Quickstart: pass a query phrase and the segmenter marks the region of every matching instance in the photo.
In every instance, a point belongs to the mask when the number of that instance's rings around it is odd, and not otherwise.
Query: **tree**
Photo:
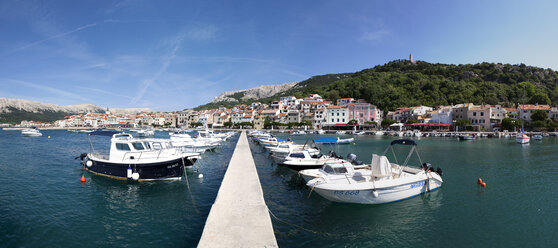
[[[194,127],[203,126],[203,123],[199,122],[193,122],[189,124],[191,125],[189,126]]]
[[[391,125],[392,124],[397,123],[397,121],[390,119],[384,119],[383,121],[382,119],[381,126],[385,128]]]
[[[410,124],[419,123],[418,120],[414,119],[408,119],[406,123],[406,124]]]
[[[531,115],[532,122],[533,121],[541,121],[545,122],[548,118],[549,120],[547,112],[543,110],[535,110]]]
[[[541,104],[550,105],[551,103],[551,101],[547,94],[543,93],[536,93],[530,98],[529,103],[534,104]]]
[[[357,125],[358,123],[358,121],[356,120],[351,120],[346,124],[351,125]]]
[[[222,124],[227,127],[232,127],[234,124],[230,121],[228,121]]]
[[[455,126],[462,127],[468,126],[472,123],[468,120],[457,120],[455,124]]]
[[[307,120],[300,122],[300,126],[312,126],[312,122],[308,120]]]
[[[272,124],[270,119],[269,117],[265,117],[264,124],[264,128],[268,129],[269,128],[270,128]]]
[[[512,118],[504,118],[501,123],[502,129],[503,130],[514,131],[515,129],[516,128],[521,126],[521,120],[516,119]]]

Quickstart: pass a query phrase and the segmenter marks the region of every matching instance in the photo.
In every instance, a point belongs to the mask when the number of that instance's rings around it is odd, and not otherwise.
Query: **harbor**
[[[558,142],[557,137],[546,137],[526,145],[517,144],[514,139],[479,138],[469,142],[460,141],[453,137],[407,137],[418,144],[421,159],[443,169],[444,184],[440,189],[398,202],[376,205],[368,205],[333,202],[312,191],[297,171],[276,163],[269,156],[269,152],[254,141],[243,140],[246,134],[236,135],[216,150],[205,152],[196,164],[199,169],[188,169],[183,180],[136,182],[131,180],[127,182],[85,172],[86,182],[80,184],[79,179],[84,172],[75,156],[89,149],[86,134],[44,129],[42,137],[22,137],[19,132],[0,132],[2,146],[9,147],[0,153],[0,180],[5,185],[0,192],[0,205],[2,236],[22,236],[23,232],[31,234],[27,239],[14,238],[8,241],[7,247],[48,244],[78,245],[86,247],[130,245],[141,246],[221,247],[234,243],[236,247],[259,247],[251,237],[240,233],[252,233],[272,246],[287,247],[317,247],[361,246],[467,247],[471,244],[498,247],[517,245],[554,246],[553,240],[546,238],[554,232],[551,220],[556,218],[553,188],[558,183],[553,154]],[[394,136],[319,134],[294,135],[276,132],[276,137],[302,145],[314,139],[333,138],[354,138],[353,143],[343,145],[317,144],[323,154],[333,151],[345,158],[350,152],[365,163],[370,163],[373,153],[382,153],[388,144],[399,138]],[[237,161],[253,161],[252,173],[257,173],[257,181],[244,172],[227,171],[238,167]],[[155,138],[168,138],[168,133],[156,131]],[[521,230],[526,236],[513,235],[511,230]],[[99,137],[99,146],[106,146],[108,141]],[[487,187],[477,185],[477,178],[482,178]],[[248,209],[257,208],[263,219]],[[79,240],[69,239],[73,234],[82,236]],[[238,179],[245,179],[246,189],[242,187]],[[246,193],[253,189],[257,195],[253,197]],[[233,155],[240,148],[243,154]],[[246,195],[250,201],[239,200]],[[241,166],[249,166],[250,162],[243,162]],[[135,235],[147,231],[150,235]],[[71,231],[65,226],[76,226]]]

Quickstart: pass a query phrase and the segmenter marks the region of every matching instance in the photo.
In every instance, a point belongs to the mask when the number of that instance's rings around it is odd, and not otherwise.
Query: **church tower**
[[[415,62],[413,59],[413,57],[411,53],[409,56],[409,61],[414,64]]]

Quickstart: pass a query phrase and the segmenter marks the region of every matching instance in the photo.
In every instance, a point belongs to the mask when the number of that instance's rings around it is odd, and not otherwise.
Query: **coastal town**
[[[558,108],[540,104],[519,104],[515,107],[509,108],[498,105],[477,105],[470,103],[464,103],[448,106],[416,106],[399,108],[394,111],[383,111],[376,106],[361,99],[341,98],[334,101],[322,98],[319,94],[311,94],[301,99],[291,96],[282,97],[278,100],[267,104],[255,102],[248,105],[240,104],[230,108],[221,107],[217,109],[198,110],[187,110],[176,112],[145,112],[134,114],[112,114],[108,108],[104,113],[89,113],[67,116],[52,123],[45,123],[30,121],[22,121],[19,126],[26,127],[32,126],[60,128],[136,128],[144,126],[172,128],[192,128],[201,126],[210,128],[251,127],[256,129],[290,127],[305,127],[311,129],[350,129],[369,130],[380,129],[383,123],[401,123],[412,129],[430,130],[453,131],[456,126],[467,126],[468,130],[492,132],[502,131],[502,121],[506,118],[522,119],[527,124],[532,122],[531,115],[537,111],[544,111],[549,119],[554,119],[558,117]]]

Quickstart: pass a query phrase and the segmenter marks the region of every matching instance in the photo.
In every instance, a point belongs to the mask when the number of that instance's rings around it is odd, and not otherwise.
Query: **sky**
[[[103,107],[126,108],[139,107],[162,111],[176,111],[205,104],[224,91],[245,89],[257,86],[302,81],[312,76],[333,73],[355,72],[398,59],[407,59],[411,52],[415,59],[435,63],[463,64],[489,62],[524,64],[558,70],[558,28],[557,1],[379,1],[312,1],[308,0],[288,1],[215,1],[131,0],[49,1],[1,0],[0,5],[0,97],[25,99],[63,105],[89,103]]]

